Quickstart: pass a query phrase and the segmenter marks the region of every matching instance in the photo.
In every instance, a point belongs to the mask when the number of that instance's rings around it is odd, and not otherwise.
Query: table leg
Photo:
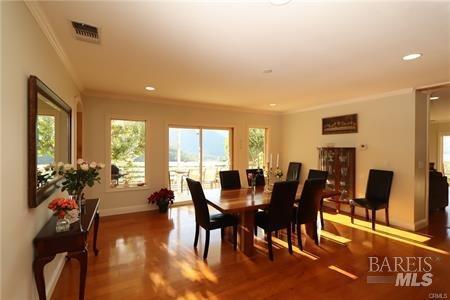
[[[97,236],[99,224],[99,219],[100,219],[98,211],[97,211],[95,215],[94,224],[94,230],[93,243],[93,247],[95,255],[96,256],[97,256],[99,251],[97,247]]]
[[[71,257],[76,259],[79,261],[80,265],[80,279],[79,294],[79,298],[80,300],[84,300],[85,288],[87,269],[87,261],[88,257],[86,248],[83,250],[78,252],[72,253],[71,252]]]
[[[240,214],[239,237],[239,246],[241,251],[248,256],[252,256],[255,252],[254,243],[254,223],[255,211],[245,211]]]
[[[39,297],[40,300],[45,300],[46,298],[46,294],[45,281],[43,271],[45,265],[54,259],[55,255],[52,256],[37,258],[33,261],[33,270],[37,288]]]

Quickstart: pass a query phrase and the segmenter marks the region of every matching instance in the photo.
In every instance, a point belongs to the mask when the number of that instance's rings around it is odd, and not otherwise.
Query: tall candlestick
[[[279,154],[277,154],[277,158],[276,165],[277,169],[279,166]]]
[[[272,167],[272,154],[270,154],[270,161],[269,168]]]

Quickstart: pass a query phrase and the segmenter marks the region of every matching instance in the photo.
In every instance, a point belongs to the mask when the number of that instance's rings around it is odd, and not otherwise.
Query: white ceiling
[[[268,110],[285,111],[323,105],[346,99],[442,82],[450,81],[450,6],[449,2],[345,2],[294,2],[281,6],[273,6],[267,1],[191,1],[125,2],[42,2],[41,6],[55,34],[86,91],[97,91],[122,95],[162,98]],[[69,20],[75,20],[98,26],[101,31],[101,44],[92,44],[73,39]],[[408,62],[400,60],[403,55],[416,52],[424,53],[421,59]],[[155,85],[156,91],[148,92],[143,89],[147,85]],[[263,69],[273,69],[272,73],[264,74]],[[270,107],[269,103],[277,103],[276,107]]]

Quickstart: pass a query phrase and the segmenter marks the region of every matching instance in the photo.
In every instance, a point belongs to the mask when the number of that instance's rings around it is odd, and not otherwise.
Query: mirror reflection
[[[43,187],[57,176],[50,166],[58,162],[69,163],[70,159],[69,154],[69,121],[70,121],[68,113],[57,106],[42,94],[38,93],[36,125],[36,145],[37,179],[37,187],[38,189]]]

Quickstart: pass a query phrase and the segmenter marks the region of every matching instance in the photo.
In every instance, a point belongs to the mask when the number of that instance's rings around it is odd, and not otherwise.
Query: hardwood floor
[[[192,207],[176,207],[167,215],[151,212],[138,213],[101,218],[98,244],[100,251],[98,258],[90,251],[85,299],[301,299],[429,299],[432,293],[449,293],[450,268],[448,252],[450,248],[448,213],[442,212],[434,213],[430,218],[430,226],[417,235],[398,230],[394,230],[378,225],[376,234],[370,230],[370,223],[361,220],[352,226],[348,216],[325,213],[325,229],[329,234],[322,236],[320,246],[316,246],[310,237],[303,234],[305,253],[294,247],[294,256],[289,255],[283,232],[274,242],[274,263],[268,259],[263,233],[259,232],[256,242],[257,253],[252,259],[233,249],[232,244],[220,239],[220,230],[212,231],[208,261],[202,261],[204,231],[200,233],[198,253],[193,250],[194,228],[194,212]],[[433,281],[429,287],[397,287],[392,283],[377,284],[367,283],[367,275],[387,275],[368,272],[368,256],[389,257],[400,256],[431,257]],[[71,260],[66,263],[51,299],[78,299],[79,269],[77,261]],[[296,247],[296,234],[292,238]]]

